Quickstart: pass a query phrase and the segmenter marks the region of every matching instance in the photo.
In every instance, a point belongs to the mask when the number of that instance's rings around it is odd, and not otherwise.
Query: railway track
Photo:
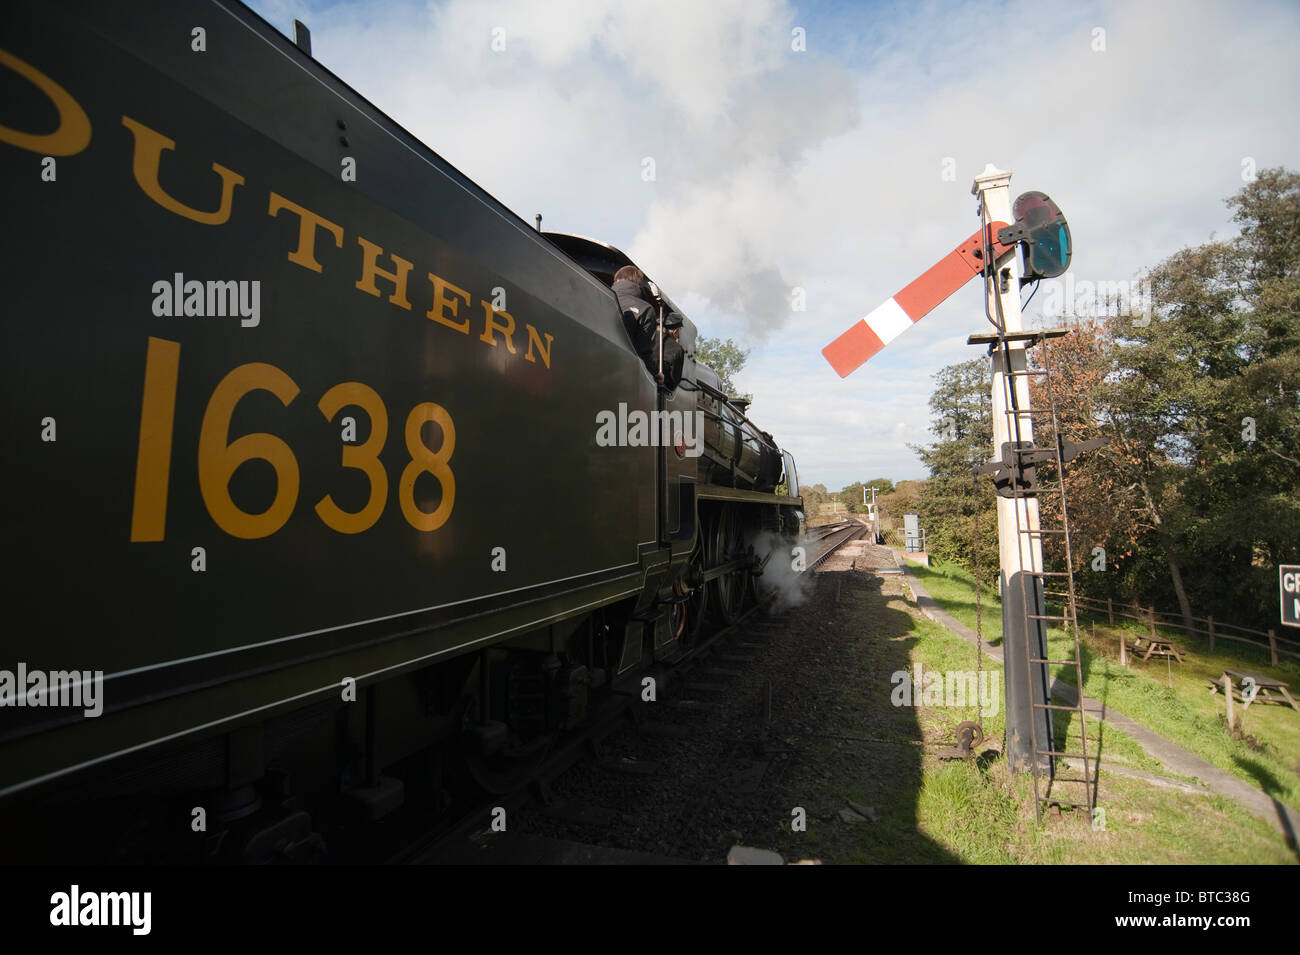
[[[794,607],[772,616],[756,606],[677,661],[658,665],[643,678],[640,688],[616,694],[583,728],[566,738],[549,753],[538,770],[509,792],[480,801],[451,825],[444,824],[416,834],[378,859],[389,864],[483,864],[569,861],[592,862],[683,862],[670,845],[649,851],[618,846],[618,832],[629,825],[617,796],[601,800],[585,797],[573,779],[609,778],[621,785],[676,788],[705,794],[716,781],[752,792],[773,755],[765,741],[772,716],[772,683],[736,690],[748,666],[799,623],[801,610]],[[667,770],[653,754],[672,757],[679,747],[710,749],[711,732],[700,728],[724,711],[739,716],[726,737],[753,736],[740,752],[716,753],[716,760],[705,755],[682,770]],[[847,521],[812,529],[801,542],[808,550],[808,570],[812,572],[843,546],[868,531],[859,521]],[[692,830],[691,807],[700,799],[683,795],[675,821],[664,824],[665,831],[684,833]],[[811,599],[838,599],[838,587],[815,588]]]
[[[836,551],[846,543],[864,536],[868,530],[868,526],[857,520],[846,520],[837,523],[810,528],[804,535],[804,543],[810,546],[807,565],[810,570],[818,567]]]

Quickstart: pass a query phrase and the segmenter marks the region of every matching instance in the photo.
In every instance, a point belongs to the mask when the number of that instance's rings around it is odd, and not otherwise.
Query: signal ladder
[[[1002,482],[998,493],[1013,500],[1021,568],[1020,581],[1025,619],[1025,652],[1034,718],[1030,720],[1036,818],[1041,822],[1044,807],[1083,808],[1091,815],[1095,802],[1100,739],[1091,752],[1083,699],[1082,659],[1077,623],[1071,540],[1065,496],[1064,465],[1081,451],[1102,445],[1104,439],[1075,444],[1062,439],[1051,375],[1050,349],[1042,348],[1043,368],[1027,367],[1023,370],[1012,370],[1008,340],[1024,340],[1025,350],[1066,333],[1060,328],[989,335],[1001,354],[1008,432],[1014,439],[1001,465],[1010,470],[1010,482]],[[1024,543],[1042,542],[1055,536],[1063,539],[1065,571],[1024,568]],[[1049,404],[1046,409],[1019,408],[1016,378],[1040,379]],[[1048,614],[1044,594],[1048,578],[1063,578],[1069,590],[1063,615]],[[1056,660],[1047,648],[1046,630],[1056,623],[1072,638],[1072,655]],[[1058,771],[1057,759],[1078,759],[1083,767],[1079,776]],[[1039,527],[1028,526],[1030,500],[1049,504],[1039,509]],[[1051,667],[1067,668],[1061,675],[1073,683],[1074,699],[1069,701],[1069,684],[1051,680]],[[1075,715],[1057,732],[1055,711]],[[1056,518],[1059,498],[1059,526],[1044,526],[1045,512]],[[1045,465],[1050,476],[1045,481],[1041,469]],[[1027,430],[1033,440],[1023,440]]]

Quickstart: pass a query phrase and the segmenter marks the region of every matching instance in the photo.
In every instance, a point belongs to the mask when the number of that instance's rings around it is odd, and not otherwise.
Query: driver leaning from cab
[[[666,315],[664,323],[666,335],[663,345],[663,373],[659,376],[658,309],[654,295],[643,272],[635,266],[627,265],[616,271],[611,289],[616,295],[628,333],[639,356],[659,383],[672,390],[680,382],[684,353],[678,341],[682,319],[676,312]]]

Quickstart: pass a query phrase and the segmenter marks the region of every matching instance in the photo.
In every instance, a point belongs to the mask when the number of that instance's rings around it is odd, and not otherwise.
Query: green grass
[[[1300,689],[1300,666],[1285,660],[1279,667],[1269,667],[1266,652],[1221,640],[1211,654],[1208,639],[1157,626],[1157,633],[1188,651],[1182,664],[1153,657],[1151,661],[1130,660],[1127,670],[1118,663],[1120,636],[1147,635],[1146,625],[1124,621],[1111,628],[1104,616],[1081,614],[1079,619],[1085,693],[1292,807],[1300,808],[1300,715],[1289,707],[1255,703],[1245,713],[1237,706],[1243,733],[1230,734],[1226,725],[1224,696],[1209,693],[1209,680],[1219,678],[1225,667],[1276,678]],[[972,576],[954,565],[926,568],[909,562],[909,567],[941,608],[969,627],[975,628],[974,582]],[[981,597],[984,636],[992,646],[1000,643],[1001,617],[998,595],[985,592]],[[1072,652],[1072,637],[1054,628],[1048,632],[1049,656]],[[1110,737],[1114,730],[1105,729],[1103,757],[1128,756]],[[1072,667],[1057,667],[1054,677],[1073,685]]]
[[[941,759],[942,749],[953,744],[958,723],[978,716],[974,706],[895,705],[893,675],[900,669],[952,672],[977,669],[976,647],[925,617],[887,583],[836,588],[837,602],[824,626],[829,635],[845,624],[836,651],[844,678],[819,710],[819,717],[776,745],[790,747],[781,780],[769,845],[789,859],[821,859],[830,863],[1045,864],[1110,863],[1239,864],[1244,858],[1257,863],[1293,864],[1298,860],[1270,820],[1257,818],[1236,802],[1173,779],[1124,732],[1106,727],[1097,806],[1104,814],[1104,827],[1095,828],[1086,810],[1036,818],[1032,777],[1010,773],[998,749],[1006,730],[1000,693],[998,712],[984,715],[985,742],[977,759]],[[796,833],[783,821],[788,805],[802,805],[808,812],[808,831]],[[847,822],[840,815],[845,808],[861,807],[871,821]],[[1001,677],[1001,664],[986,657],[983,668]]]
[[[908,567],[942,609],[972,630],[976,630],[977,622],[974,576],[953,564],[936,565],[929,567],[907,560]],[[983,588],[980,597],[980,617],[983,637],[990,646],[1000,646],[1002,638],[1001,605],[996,589]]]
[[[1271,668],[1245,662],[1233,655],[1196,650],[1179,634],[1168,637],[1188,651],[1182,664],[1153,657],[1150,661],[1130,660],[1127,669],[1117,662],[1120,630],[1081,621],[1080,633],[1085,692],[1288,805],[1300,809],[1300,714],[1288,707],[1256,703],[1244,711],[1238,703],[1239,731],[1234,734],[1228,732],[1223,694],[1209,692],[1209,680],[1218,679],[1225,667],[1271,676],[1300,685],[1283,667]],[[1072,637],[1058,630],[1049,631],[1049,655],[1072,650]],[[1058,679],[1072,678],[1063,666],[1055,674]]]
[[[966,863],[1125,863],[1239,863],[1245,857],[1259,862],[1292,863],[1296,861],[1275,829],[1232,800],[1159,787],[1144,779],[1102,771],[1097,805],[1104,811],[1105,829],[1094,829],[1085,814],[1073,813],[1035,824],[1031,778],[1009,775],[1003,760],[945,761],[927,756],[913,822],[920,832]],[[913,666],[945,670],[974,668],[976,651],[969,643],[928,620],[917,619],[914,633],[917,639],[910,652]],[[1106,765],[1130,764],[1149,771],[1160,767],[1128,734],[1107,726],[1103,739]],[[917,712],[925,735],[947,736],[958,721],[972,714],[924,707]],[[998,740],[1006,728],[1001,710],[984,724],[987,735]],[[998,662],[986,660],[985,665],[1001,671]]]
[[[1102,772],[1098,803],[1104,828],[1094,829],[1088,816],[1076,813],[1047,819],[1040,827],[1034,823],[1031,784],[1027,778],[1008,778],[1004,765],[986,766],[967,762],[940,764],[927,771],[918,806],[918,822],[923,832],[967,863],[1078,864],[1238,864],[1245,858],[1255,863],[1288,864],[1296,861],[1277,832],[1232,800],[1153,787],[1143,780]]]

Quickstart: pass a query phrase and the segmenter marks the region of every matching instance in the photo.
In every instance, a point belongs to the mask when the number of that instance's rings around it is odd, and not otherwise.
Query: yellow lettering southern
[[[356,283],[355,287],[379,298],[380,293],[375,283],[376,276],[384,277],[394,284],[395,291],[388,297],[390,302],[407,310],[411,310],[411,304],[405,298],[407,276],[414,264],[394,254],[389,255],[396,267],[396,272],[390,272],[379,268],[377,264],[378,256],[383,253],[383,248],[359,236],[358,243],[362,246],[364,257],[362,278]]]
[[[533,345],[537,345],[537,352],[541,357],[544,365],[548,370],[550,366],[551,345],[554,337],[551,333],[545,333],[545,345],[541,340],[538,332],[531,324],[525,323],[528,336],[528,347],[525,357],[527,361],[535,363],[536,359],[533,356]]]
[[[513,344],[512,339],[515,329],[515,321],[509,313],[493,309],[490,302],[481,300],[485,315],[484,333],[479,338],[484,342],[496,347],[495,332],[502,332],[508,351],[512,354],[517,354],[517,350]],[[499,321],[493,316],[500,316],[504,321]]]
[[[234,188],[245,181],[243,176],[215,162],[211,165],[222,181],[222,193],[220,205],[215,212],[203,212],[181,203],[165,192],[159,182],[159,169],[162,152],[175,149],[175,142],[123,114],[122,122],[134,135],[133,174],[141,189],[158,204],[169,211],[205,225],[221,225],[228,221],[231,211]]]
[[[270,195],[268,214],[273,217],[277,216],[279,211],[286,209],[299,216],[300,221],[298,245],[297,249],[288,255],[288,260],[318,273],[322,272],[322,267],[315,257],[314,243],[317,229],[323,227],[333,235],[336,247],[342,248],[343,228],[272,191]]]
[[[22,76],[39,89],[51,102],[57,111],[60,122],[54,132],[46,134],[23,133],[0,124],[0,141],[46,156],[72,156],[85,149],[91,138],[91,124],[85,111],[63,87],[34,67],[0,48],[0,63]]]
[[[470,322],[468,316],[460,322],[453,322],[445,315],[449,311],[452,317],[458,317],[459,298],[468,306],[471,300],[468,292],[432,273],[428,274],[433,285],[434,293],[433,304],[426,317],[445,325],[464,334],[468,334]],[[452,298],[446,297],[449,290],[452,294]]]

